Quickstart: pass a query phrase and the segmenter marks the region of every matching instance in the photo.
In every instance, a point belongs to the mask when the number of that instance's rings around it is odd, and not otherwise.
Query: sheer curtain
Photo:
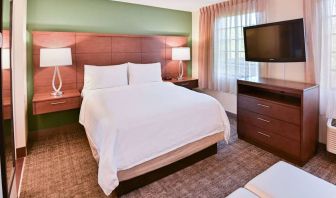
[[[336,118],[336,0],[327,0],[330,2],[324,2],[324,5],[322,9],[322,13],[327,14],[327,17],[325,31],[322,39],[322,43],[325,43],[325,46],[322,45],[322,49],[326,47],[325,52],[321,52],[327,54],[326,56],[327,60],[326,63],[322,62],[321,67],[322,65],[321,72],[321,95],[324,103],[326,104],[324,108],[326,113],[327,118]],[[324,11],[327,9],[329,11]]]
[[[243,27],[254,25],[265,22],[265,8],[266,10],[265,0],[232,0],[206,7],[201,9],[200,24],[199,73],[200,87],[218,91],[222,91],[230,93],[236,93],[236,82],[237,78],[250,77],[255,77],[259,75],[259,70],[258,63],[246,62],[245,59],[243,33]]]
[[[321,115],[326,115],[327,118],[336,118],[336,0],[304,0],[304,16],[306,24],[307,55],[306,72],[306,82],[317,83],[320,85],[320,111]]]

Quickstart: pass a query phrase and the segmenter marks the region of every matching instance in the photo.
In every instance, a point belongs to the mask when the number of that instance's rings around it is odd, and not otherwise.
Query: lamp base
[[[61,91],[54,92],[56,91],[52,92],[50,95],[57,97],[59,97],[63,95],[63,92]]]
[[[183,62],[181,61],[179,61],[179,74],[177,78],[178,81],[182,81],[183,79]]]
[[[60,73],[58,66],[55,66],[54,71],[52,82],[52,86],[54,91],[51,94],[52,96],[57,97],[61,97],[63,94],[62,90],[61,92],[62,85],[62,81]],[[57,75],[59,80],[59,84],[58,88],[56,88],[55,81],[56,75]]]

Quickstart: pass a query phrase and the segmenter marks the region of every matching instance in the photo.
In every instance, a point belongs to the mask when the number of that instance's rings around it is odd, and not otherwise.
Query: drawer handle
[[[62,101],[58,102],[52,102],[51,105],[57,105],[66,103],[66,101]]]
[[[190,84],[188,83],[182,83],[179,85],[184,86],[186,86]]]
[[[271,106],[261,104],[257,104],[257,105],[265,108],[269,108]]]
[[[269,135],[261,132],[257,132],[257,133],[266,137],[268,138],[272,137]]]
[[[265,122],[270,123],[270,121],[265,119],[260,118],[256,118],[259,120]]]

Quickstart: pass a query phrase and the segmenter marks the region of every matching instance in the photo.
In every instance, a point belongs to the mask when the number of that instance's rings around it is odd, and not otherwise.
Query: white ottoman
[[[239,188],[228,196],[225,198],[260,198],[257,196],[253,193],[249,191],[244,188]]]
[[[293,166],[284,162],[278,162],[264,172],[253,179],[245,185],[245,188],[254,193],[258,196],[262,198],[336,198],[336,186]]]

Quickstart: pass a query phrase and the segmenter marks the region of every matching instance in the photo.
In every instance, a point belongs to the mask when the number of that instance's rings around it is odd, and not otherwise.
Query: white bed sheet
[[[158,82],[146,84],[136,85],[105,89],[85,91],[80,114],[80,122],[85,128],[91,147],[98,162],[98,182],[106,195],[109,195],[118,185],[117,171],[128,169],[185,145],[219,132],[224,131],[226,140],[228,140],[230,135],[230,125],[226,114],[223,108],[218,101],[207,95],[186,89],[167,82]]]

